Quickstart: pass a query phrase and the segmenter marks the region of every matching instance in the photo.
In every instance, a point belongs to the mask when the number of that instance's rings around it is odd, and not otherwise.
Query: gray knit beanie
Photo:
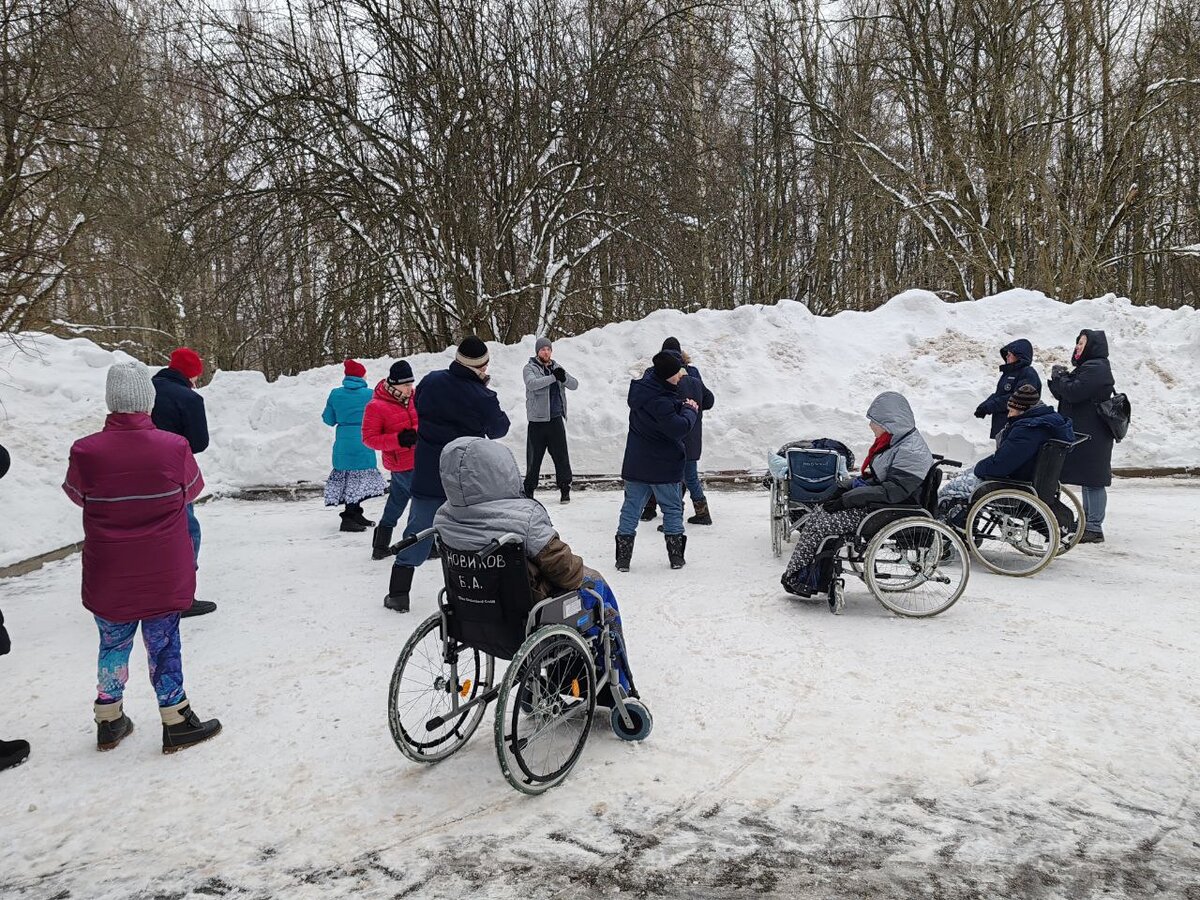
[[[545,348],[552,348],[552,343],[547,337],[538,337],[535,342],[535,353]]]
[[[149,413],[153,408],[156,394],[148,368],[143,363],[136,361],[113,364],[108,371],[106,387],[106,403],[110,413]]]

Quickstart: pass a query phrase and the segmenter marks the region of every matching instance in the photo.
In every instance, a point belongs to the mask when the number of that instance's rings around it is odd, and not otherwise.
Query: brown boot
[[[707,499],[694,501],[695,514],[687,519],[688,524],[701,525],[712,525],[712,521],[709,510]]]

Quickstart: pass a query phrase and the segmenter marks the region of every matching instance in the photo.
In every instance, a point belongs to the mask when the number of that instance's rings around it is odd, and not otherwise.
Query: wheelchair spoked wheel
[[[596,681],[591,651],[578,632],[567,626],[558,625],[537,630],[527,639],[510,662],[500,686],[494,730],[495,745],[501,770],[511,786],[524,793],[537,795],[562,782],[577,762],[586,743],[595,713]]]
[[[610,714],[610,725],[615,735],[622,740],[632,742],[639,742],[645,740],[651,733],[653,726],[653,717],[648,709],[641,701],[634,699],[626,699],[625,706],[633,724],[632,728],[628,727],[621,716],[619,710],[614,707]]]
[[[884,607],[897,615],[920,618],[938,615],[951,607],[964,593],[970,574],[970,561],[965,544],[953,529],[938,521],[922,518],[906,518],[887,524],[870,540],[863,558],[864,579],[869,590]]]
[[[1058,555],[1063,555],[1075,547],[1082,537],[1085,529],[1085,515],[1081,500],[1075,493],[1064,487],[1060,487],[1060,500],[1073,514],[1075,521],[1075,528],[1071,530],[1064,527],[1060,529],[1060,535]]]
[[[1053,560],[1059,549],[1059,523],[1050,508],[1036,495],[1024,490],[1005,489],[988,493],[974,504],[968,513],[965,529],[967,539],[976,558],[987,568],[996,574],[1017,577],[1026,577],[1040,572]]]
[[[772,480],[770,487],[770,506],[772,550],[775,557],[781,557],[783,547],[787,513],[786,502],[781,504],[781,492],[778,480]]]
[[[389,688],[388,703],[389,726],[396,745],[405,756],[417,762],[432,763],[447,758],[463,746],[476,730],[485,712],[487,703],[481,703],[455,716],[455,707],[473,699],[491,688],[494,674],[494,658],[477,650],[461,646],[457,651],[454,666],[446,662],[441,613],[434,613],[419,626],[405,644],[397,660]],[[438,716],[445,717],[445,722],[431,730],[426,724]]]

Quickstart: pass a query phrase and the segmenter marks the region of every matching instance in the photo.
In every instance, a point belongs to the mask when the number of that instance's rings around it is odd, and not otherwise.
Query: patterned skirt
[[[324,492],[324,502],[326,506],[336,506],[346,504],[357,504],[366,499],[381,496],[386,493],[386,483],[376,468],[356,470],[332,470],[327,479]]]

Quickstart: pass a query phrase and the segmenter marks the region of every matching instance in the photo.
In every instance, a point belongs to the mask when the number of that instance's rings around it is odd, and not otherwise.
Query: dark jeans
[[[556,483],[560,489],[571,485],[572,476],[563,417],[553,417],[547,422],[529,422],[527,434],[527,469],[524,484],[524,492],[526,497],[532,498],[538,482],[541,466],[547,449],[555,465]]]

